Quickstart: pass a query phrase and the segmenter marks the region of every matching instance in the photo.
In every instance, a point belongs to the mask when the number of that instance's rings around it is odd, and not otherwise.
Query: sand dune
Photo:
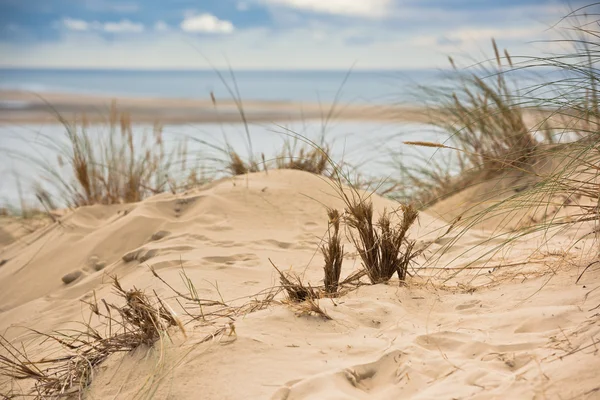
[[[574,230],[516,240],[510,247],[494,251],[500,240],[489,240],[491,226],[479,226],[461,235],[452,232],[441,238],[449,224],[438,216],[422,213],[409,234],[421,244],[432,243],[418,262],[422,269],[404,286],[393,280],[387,285],[363,286],[336,300],[320,299],[320,305],[332,319],[300,314],[283,303],[235,319],[235,333],[227,331],[205,342],[204,338],[216,329],[192,322],[186,326],[187,336],[173,331],[173,342],[110,357],[97,371],[85,398],[93,399],[346,399],[503,399],[598,398],[600,391],[596,370],[600,364],[596,342],[600,336],[600,291],[597,286],[600,271],[591,269],[575,284],[591,254],[591,239],[572,246]],[[88,317],[88,307],[80,301],[95,297],[117,302],[107,276],[117,274],[125,288],[153,289],[178,311],[167,287],[153,276],[148,266],[153,266],[163,279],[179,290],[186,290],[180,276],[183,267],[203,298],[224,298],[232,304],[241,304],[249,297],[277,284],[277,275],[270,263],[305,274],[305,280],[317,285],[322,279],[322,258],[316,249],[327,228],[325,207],[344,207],[330,181],[304,172],[276,170],[217,181],[179,195],[162,194],[136,204],[84,207],[0,249],[0,258],[8,261],[0,267],[0,328],[8,340],[26,346],[30,355],[42,352],[29,328],[45,332],[66,328]],[[343,278],[361,266],[347,238]],[[390,200],[375,196],[371,197],[378,212],[398,206]],[[60,278],[75,271],[79,276],[67,286]],[[456,276],[458,269],[468,264],[474,268]]]

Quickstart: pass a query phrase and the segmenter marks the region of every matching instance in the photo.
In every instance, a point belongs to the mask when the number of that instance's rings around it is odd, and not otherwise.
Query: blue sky
[[[0,66],[15,67],[122,68],[204,68],[208,66],[207,60],[219,67],[229,63],[236,69],[347,69],[354,64],[357,69],[440,67],[445,64],[446,55],[458,53],[477,55],[490,49],[489,40],[494,36],[501,47],[506,47],[514,54],[530,54],[555,46],[531,41],[556,38],[557,33],[547,29],[569,10],[586,3],[540,0],[223,0],[0,0]]]

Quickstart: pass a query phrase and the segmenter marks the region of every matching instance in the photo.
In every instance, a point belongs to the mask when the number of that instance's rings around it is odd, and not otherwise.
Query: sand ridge
[[[418,261],[424,268],[405,285],[393,281],[387,285],[365,286],[340,298],[319,301],[332,320],[310,315],[299,316],[292,308],[278,304],[235,320],[235,335],[224,334],[203,343],[209,328],[187,324],[187,338],[174,333],[173,343],[166,342],[158,349],[141,348],[130,354],[112,356],[98,369],[86,398],[227,399],[425,399],[444,398],[493,399],[594,398],[599,392],[596,373],[600,361],[594,344],[600,333],[600,292],[596,286],[600,271],[591,269],[575,284],[586,263],[590,242],[582,242],[579,249],[570,248],[573,232],[565,231],[548,238],[542,235],[515,242],[509,249],[498,252],[481,227],[459,235],[453,232],[439,240],[449,223],[423,212],[409,234],[421,244],[434,242]],[[327,228],[325,206],[343,208],[343,204],[329,180],[303,172],[277,170],[223,179],[179,195],[161,194],[135,204],[82,207],[53,223],[0,249],[0,258],[8,260],[0,269],[0,328],[9,340],[23,342],[35,354],[31,333],[25,327],[47,332],[68,327],[90,313],[81,301],[95,297],[115,300],[107,274],[118,274],[123,286],[153,289],[169,301],[169,290],[152,276],[150,265],[167,281],[183,291],[180,273],[183,267],[204,298],[241,299],[278,283],[269,259],[282,268],[304,273],[306,281],[317,284],[322,278],[322,261],[317,248]],[[361,266],[347,238],[343,278]],[[393,201],[375,195],[371,197],[378,213],[398,206]],[[453,278],[453,270],[469,263],[481,268]],[[60,278],[73,271],[81,271],[81,276],[66,286]],[[520,264],[522,273],[492,265]],[[452,247],[441,253],[449,238]]]

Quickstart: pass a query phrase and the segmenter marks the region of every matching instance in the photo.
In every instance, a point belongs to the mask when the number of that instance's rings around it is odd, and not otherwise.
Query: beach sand
[[[389,284],[366,285],[339,298],[319,300],[320,307],[332,318],[302,314],[288,304],[279,304],[211,326],[187,319],[167,287],[152,275],[149,266],[177,290],[186,291],[180,275],[183,268],[203,299],[223,299],[230,304],[239,306],[262,291],[278,284],[278,276],[269,260],[283,270],[294,270],[315,286],[322,282],[323,260],[317,248],[327,229],[326,207],[344,208],[330,180],[300,171],[276,170],[221,180],[179,195],[161,194],[135,204],[82,207],[0,248],[0,331],[19,348],[23,345],[32,359],[43,353],[39,337],[28,328],[47,333],[76,326],[76,321],[86,321],[91,311],[83,302],[95,299],[117,302],[108,277],[117,274],[124,288],[154,290],[186,320],[185,336],[175,328],[168,340],[124,354],[114,354],[97,369],[85,398],[96,399],[358,399],[591,399],[600,397],[598,341],[600,337],[600,270],[591,268],[576,282],[596,249],[591,238],[573,244],[575,235],[590,227],[578,225],[550,236],[541,233],[516,240],[497,251],[501,238],[489,240],[498,225],[494,221],[457,234],[444,235],[449,225],[439,213],[462,205],[466,198],[451,198],[435,213],[422,212],[409,234],[421,245],[431,245],[417,261],[421,268],[404,285],[393,279]],[[342,272],[342,279],[361,266],[350,240],[344,235],[346,252]],[[376,214],[397,207],[393,201],[372,195]],[[65,274],[81,270],[81,277],[67,285],[60,280]],[[210,337],[216,329],[224,327],[220,334]]]
[[[159,121],[163,124],[198,123],[241,122],[238,106],[234,101],[216,99],[216,107],[210,98],[203,100],[155,98],[117,97],[63,93],[35,93],[19,91],[3,90],[0,94],[0,123],[6,124],[15,123],[46,123],[57,122],[57,112],[66,119],[71,121],[77,115],[80,119],[83,113],[90,123],[106,122],[112,102],[116,101],[119,111],[129,113],[133,122],[144,123],[151,123]],[[389,121],[408,122],[427,122],[427,117],[420,107],[408,106],[343,104],[333,105],[324,104],[247,100],[242,99],[245,116],[248,122],[262,122],[317,119],[332,118],[348,120]]]

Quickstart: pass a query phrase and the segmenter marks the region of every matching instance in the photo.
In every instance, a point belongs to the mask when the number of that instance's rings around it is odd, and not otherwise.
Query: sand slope
[[[482,398],[599,398],[600,388],[597,377],[600,360],[595,343],[600,337],[600,270],[592,268],[575,284],[589,258],[590,241],[571,246],[573,231],[515,241],[509,249],[493,251],[499,241],[490,240],[483,226],[463,234],[451,233],[439,239],[447,229],[447,223],[423,213],[410,233],[422,243],[434,242],[419,263],[426,267],[404,287],[393,281],[388,285],[365,286],[335,301],[322,299],[320,304],[333,320],[310,315],[300,316],[286,305],[276,305],[235,320],[235,332],[201,343],[213,329],[193,323],[186,325],[187,337],[174,331],[173,342],[123,355],[114,355],[100,367],[86,396],[95,399],[153,398],[158,399],[313,399]],[[13,343],[23,342],[34,355],[38,350],[25,326],[46,332],[67,327],[89,315],[88,307],[80,302],[94,295],[115,302],[106,274],[117,274],[124,288],[154,289],[177,309],[168,289],[151,274],[148,267],[153,266],[166,281],[183,291],[180,272],[183,267],[203,298],[224,298],[234,304],[278,283],[269,259],[281,268],[305,273],[305,281],[317,284],[322,280],[322,259],[316,248],[327,227],[325,206],[342,208],[342,203],[328,180],[298,171],[271,171],[219,181],[180,195],[161,194],[138,204],[84,207],[62,218],[60,224],[52,224],[1,249],[0,258],[8,260],[0,269],[0,328]],[[361,266],[348,242],[343,277]],[[397,207],[393,202],[373,195],[376,211]],[[61,276],[79,270],[82,276],[68,286],[61,282]],[[475,267],[455,277],[457,269],[468,264]]]

